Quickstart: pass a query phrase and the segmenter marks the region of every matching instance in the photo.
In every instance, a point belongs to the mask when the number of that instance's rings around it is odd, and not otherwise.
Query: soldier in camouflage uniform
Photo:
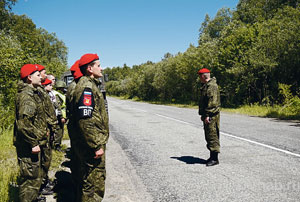
[[[79,60],[74,63],[70,69],[71,72],[74,79],[69,86],[67,90],[66,97],[66,114],[68,121],[67,125],[69,137],[70,139],[71,148],[70,152],[71,166],[70,166],[72,178],[74,185],[76,189],[76,198],[80,197],[79,193],[80,193],[80,185],[82,173],[81,170],[81,166],[79,158],[79,152],[78,154],[79,149],[77,150],[73,149],[77,147],[76,139],[74,137],[79,136],[75,134],[78,133],[79,129],[75,122],[75,114],[73,104],[74,92],[76,85],[81,77],[82,77],[82,73],[80,71],[78,64],[79,64]]]
[[[205,134],[205,138],[207,143],[207,147],[210,152],[210,157],[207,161],[206,166],[213,166],[219,164],[218,155],[220,152],[219,129],[220,127],[220,94],[218,86],[215,77],[210,78],[210,71],[205,68],[198,70],[199,77],[203,85],[200,90],[199,109],[199,114],[203,122]]]
[[[53,187],[53,183],[49,180],[48,173],[50,166],[52,158],[52,150],[51,146],[53,143],[53,139],[54,135],[58,133],[59,129],[57,118],[55,112],[55,110],[48,94],[42,85],[38,87],[39,92],[42,94],[42,102],[44,109],[44,114],[47,124],[47,129],[50,135],[48,137],[48,142],[44,147],[44,151],[41,155],[42,165],[42,171],[43,183],[42,188],[45,188],[44,194],[50,194],[52,193],[51,188]],[[47,76],[45,67],[41,65],[37,64],[40,74],[41,72],[42,82],[46,81]]]
[[[60,113],[57,117],[59,123],[60,129],[59,137],[58,135],[54,140],[55,149],[57,150],[61,150],[61,145],[64,133],[64,127],[67,119],[66,118],[66,102],[65,91],[66,85],[66,83],[60,80],[56,82],[55,86],[56,90],[51,91],[54,93],[56,101],[59,107]]]
[[[14,144],[17,151],[18,161],[20,168],[20,173],[21,181],[19,193],[20,201],[26,201],[30,202],[37,199],[42,181],[41,162],[41,153],[43,152],[43,148],[47,143],[47,129],[42,102],[42,96],[37,88],[41,83],[41,78],[37,66],[32,64],[26,64],[21,69],[20,74],[22,81],[18,87],[18,93],[16,97],[15,108],[14,140]]]
[[[105,167],[105,150],[109,135],[108,116],[105,107],[103,96],[98,87],[100,83],[98,78],[102,76],[102,71],[100,64],[99,57],[95,54],[84,54],[79,61],[79,66],[81,71],[84,76],[81,77],[75,88],[73,102],[75,117],[75,122],[79,129],[79,133],[77,133],[75,138],[77,143],[75,150],[80,150],[79,154],[82,167],[81,192],[81,201],[102,201],[103,197],[104,197],[106,172]]]

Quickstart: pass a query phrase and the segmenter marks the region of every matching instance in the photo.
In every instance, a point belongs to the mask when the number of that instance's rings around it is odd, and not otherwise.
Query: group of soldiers
[[[55,78],[46,75],[46,70],[44,66],[37,64],[27,64],[22,67],[20,71],[20,81],[18,85],[18,93],[16,97],[15,107],[14,144],[16,148],[21,179],[19,193],[20,201],[44,201],[43,192],[47,192],[47,188],[51,188],[51,182],[48,177],[48,173],[51,161],[51,151],[53,147],[59,150],[65,122],[67,126],[71,144],[71,171],[73,182],[76,188],[75,201],[102,201],[104,196],[106,175],[105,164],[105,158],[106,144],[109,137],[108,114],[104,97],[99,88],[101,84],[99,78],[103,76],[98,54],[85,54],[73,64],[70,70],[74,79],[67,89],[66,97],[63,96],[64,92],[64,85],[56,85],[62,90],[53,94],[52,86],[55,82]],[[205,137],[210,154],[206,164],[208,166],[213,166],[219,164],[218,155],[220,151],[219,133],[220,119],[220,93],[215,78],[210,78],[210,71],[205,68],[198,70],[199,77],[203,85],[200,91],[199,110],[199,114],[204,125]],[[63,113],[64,104],[61,103],[65,103],[66,111]],[[54,141],[50,140],[54,135]]]
[[[49,180],[48,175],[52,154],[52,148],[61,150],[60,146],[64,125],[66,122],[71,143],[71,169],[73,182],[76,187],[76,201],[101,201],[104,196],[105,180],[106,176],[105,169],[105,154],[106,144],[109,136],[108,115],[103,96],[99,89],[100,82],[99,79],[102,75],[102,70],[99,59],[98,54],[84,54],[70,69],[74,79],[68,88],[65,99],[62,91],[54,93],[52,87],[55,82],[51,76],[47,78],[45,67],[38,64],[27,64],[22,67],[20,71],[20,81],[18,85],[18,93],[16,97],[15,110],[14,144],[16,148],[21,179],[19,193],[20,201],[45,201],[43,194],[47,194],[53,187],[53,183]],[[66,113],[62,110],[64,101],[66,104]],[[58,89],[64,90],[64,86],[57,85]],[[54,136],[54,140],[50,139]]]

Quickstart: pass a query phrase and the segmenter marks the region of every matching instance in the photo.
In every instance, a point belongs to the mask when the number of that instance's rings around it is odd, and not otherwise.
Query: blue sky
[[[64,41],[68,49],[68,65],[71,65],[85,53],[98,53],[102,67],[109,67],[122,66],[125,62],[128,66],[137,65],[149,61],[156,62],[160,61],[167,52],[173,54],[186,51],[190,44],[197,45],[199,30],[206,14],[213,18],[218,10],[223,7],[234,9],[239,0],[19,0],[12,10],[16,14],[20,15],[24,14],[31,18],[36,25],[45,29],[51,33],[55,33],[60,40]]]

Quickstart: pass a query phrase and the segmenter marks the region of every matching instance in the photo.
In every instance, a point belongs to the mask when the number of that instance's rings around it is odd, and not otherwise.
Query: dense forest
[[[37,28],[31,19],[24,15],[19,16],[11,12],[11,8],[18,0],[0,0],[0,115],[1,113],[0,122],[1,135],[2,130],[11,126],[14,119],[14,103],[17,86],[16,86],[19,76],[20,69],[24,64],[29,63],[36,64],[36,63],[46,66],[47,72],[58,76],[67,70],[67,48],[63,42],[57,38],[54,33],[48,33],[44,28]]]
[[[144,100],[181,103],[197,103],[197,96],[200,84],[196,72],[203,67],[209,68],[217,80],[220,87],[223,107],[234,107],[251,104],[266,105],[279,105],[291,107],[294,112],[300,116],[300,101],[299,97],[300,91],[300,4],[300,0],[240,0],[235,10],[231,10],[227,8],[221,8],[213,19],[206,14],[204,22],[199,22],[199,38],[197,46],[191,45],[185,52],[174,55],[166,53],[160,62],[155,63],[148,61],[142,64],[129,67],[125,64],[121,67],[106,68],[105,73],[109,75],[109,81],[106,86],[109,94]]]

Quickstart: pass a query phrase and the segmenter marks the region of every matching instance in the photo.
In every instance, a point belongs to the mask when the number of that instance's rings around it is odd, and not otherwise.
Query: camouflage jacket
[[[211,117],[219,113],[220,111],[220,94],[218,86],[215,77],[212,77],[207,83],[203,84],[203,85],[200,90],[199,107],[199,115],[206,117]]]
[[[42,94],[43,98],[42,100],[44,108],[46,120],[48,125],[48,130],[49,128],[52,133],[57,133],[57,132],[59,129],[58,121],[56,115],[54,107],[48,94],[44,88],[40,87],[37,87],[38,91]]]
[[[64,94],[58,91],[54,90],[53,91],[53,92],[56,98],[56,101],[59,107],[58,110],[59,108],[62,118],[66,118],[66,98]]]
[[[67,90],[66,97],[66,116],[68,120],[67,124],[68,132],[71,142],[71,146],[72,144],[72,143],[76,142],[75,136],[76,137],[77,135],[79,130],[78,127],[75,122],[75,114],[73,105],[74,91],[76,86],[76,82],[74,81],[72,81]]]
[[[76,85],[76,82],[73,80],[69,86],[67,90],[66,97],[66,115],[67,119],[71,120],[69,119],[73,118],[71,117],[73,113],[73,107],[72,102],[73,104],[73,97],[75,96],[73,96]]]
[[[82,76],[74,89],[74,97],[73,102],[75,108],[74,113],[76,113],[76,119],[75,123],[80,129],[80,134],[78,138],[82,139],[82,143],[86,146],[91,150],[96,151],[101,148],[105,148],[109,135],[108,116],[105,108],[103,96],[98,87],[100,81],[87,76]]]
[[[16,97],[15,104],[15,112],[14,135],[14,145],[22,147],[30,146],[32,148],[38,145],[45,145],[47,142],[47,123],[44,114],[44,110],[42,102],[43,97],[41,93],[35,88],[28,84],[19,81],[18,86],[18,93]]]

